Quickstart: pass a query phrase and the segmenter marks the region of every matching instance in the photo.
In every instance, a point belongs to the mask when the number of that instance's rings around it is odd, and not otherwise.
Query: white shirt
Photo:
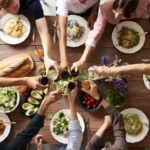
[[[84,4],[83,4],[78,0],[57,0],[57,5],[56,3],[57,7],[57,11],[56,13],[61,16],[68,16],[68,13],[69,11],[77,13],[83,13],[85,12],[90,8],[97,2],[100,0],[86,0],[88,1]]]

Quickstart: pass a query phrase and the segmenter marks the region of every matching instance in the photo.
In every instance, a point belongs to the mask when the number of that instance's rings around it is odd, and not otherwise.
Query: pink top
[[[118,24],[119,22],[115,18],[112,7],[113,7],[113,2],[116,0],[102,0],[103,2],[101,3],[100,1],[100,6],[98,15],[97,19],[94,24],[93,30],[90,31],[88,35],[88,38],[86,42],[86,45],[89,45],[95,48],[97,43],[101,37],[104,31],[105,27],[107,23],[107,22],[111,24]],[[133,14],[132,12],[130,19],[137,18],[144,18],[148,17],[148,5],[150,5],[150,0],[139,0],[139,3],[137,8]]]

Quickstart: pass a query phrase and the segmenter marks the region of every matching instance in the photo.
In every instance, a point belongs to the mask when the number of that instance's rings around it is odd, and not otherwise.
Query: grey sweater
[[[128,149],[127,146],[125,139],[125,135],[123,119],[122,116],[118,110],[111,106],[109,106],[106,110],[106,111],[111,118],[112,119],[113,129],[115,140],[113,144],[109,142],[105,142],[105,143],[102,142],[102,138],[98,137],[99,136],[94,135],[89,142],[86,147],[85,150],[101,150],[99,149],[108,150],[126,150]]]

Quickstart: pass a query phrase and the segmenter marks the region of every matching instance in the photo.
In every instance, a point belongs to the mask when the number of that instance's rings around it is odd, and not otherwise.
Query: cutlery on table
[[[147,63],[150,62],[150,59],[142,59],[142,63],[143,62]]]
[[[16,122],[4,121],[2,122],[10,124],[16,124]]]

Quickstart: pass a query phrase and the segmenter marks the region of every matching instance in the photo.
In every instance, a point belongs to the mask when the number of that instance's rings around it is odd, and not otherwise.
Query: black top
[[[0,143],[0,150],[25,150],[27,145],[28,144],[29,144],[32,139],[39,131],[44,125],[44,117],[43,117],[38,114],[36,114],[32,119],[25,129],[20,133],[19,132],[15,138],[11,143],[8,143],[4,142]]]
[[[35,20],[45,17],[44,16],[43,10],[41,5],[40,0],[18,0],[20,1],[20,5],[19,14],[28,14],[32,16],[32,18],[33,16]]]

